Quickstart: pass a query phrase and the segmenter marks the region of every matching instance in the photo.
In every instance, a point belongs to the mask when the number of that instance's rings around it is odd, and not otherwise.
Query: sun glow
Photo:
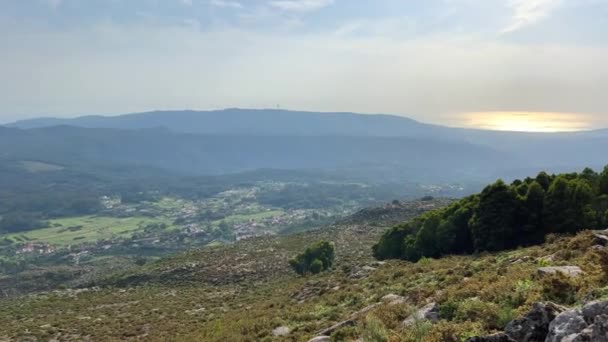
[[[465,114],[467,126],[471,127],[494,130],[506,131],[529,132],[559,132],[578,131],[591,129],[591,121],[589,117],[583,114],[567,113],[535,112],[474,112]]]

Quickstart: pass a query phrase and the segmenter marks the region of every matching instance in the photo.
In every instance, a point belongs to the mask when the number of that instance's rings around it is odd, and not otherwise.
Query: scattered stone
[[[381,299],[383,302],[388,303],[392,305],[393,303],[397,304],[397,302],[401,303],[405,302],[405,298],[402,296],[401,296],[394,294],[388,294],[384,296]]]
[[[550,267],[544,267],[538,268],[537,273],[539,276],[543,276],[557,274],[558,272],[571,277],[577,277],[584,273],[578,266],[554,266]]]
[[[507,335],[514,340],[521,342],[527,342],[544,341],[544,340],[548,333],[550,324],[558,315],[567,309],[554,303],[547,302],[549,303],[535,303],[530,311],[520,319],[514,320],[507,324],[505,331],[506,335]]]
[[[604,230],[605,231],[597,231],[593,233],[595,243],[599,245],[605,246],[608,245],[608,231]]]
[[[584,329],[588,326],[585,321],[581,312],[577,310],[570,310],[561,313],[550,323],[548,334],[545,341],[548,342],[553,342],[570,341]]]
[[[537,261],[547,263],[551,263],[555,261],[556,259],[556,254],[551,254],[537,259]]]
[[[527,262],[532,260],[532,257],[528,256],[524,256],[520,258],[518,258],[510,262],[511,265]]]
[[[440,316],[439,315],[439,304],[433,302],[426,305],[407,318],[402,322],[402,326],[407,327],[414,325],[417,321],[422,320],[426,320],[435,323],[439,320]]]
[[[285,326],[281,326],[276,328],[272,331],[273,336],[285,336],[291,333],[291,328]]]
[[[318,336],[309,340],[308,342],[328,342],[330,341],[330,337],[328,336]]]
[[[495,334],[481,337],[480,336],[476,337],[471,337],[467,339],[466,338],[466,342],[515,342],[515,340],[511,339],[509,336],[504,333],[499,333]]]
[[[360,279],[368,276],[370,272],[372,272],[376,270],[376,268],[369,266],[365,266],[358,268],[348,276],[351,279]]]

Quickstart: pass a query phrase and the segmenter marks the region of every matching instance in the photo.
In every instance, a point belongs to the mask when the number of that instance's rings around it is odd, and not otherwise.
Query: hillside
[[[204,135],[177,133],[162,129],[125,130],[100,128],[95,129],[60,126],[29,130],[0,128],[0,157],[22,160],[41,161],[58,164],[116,164],[124,166],[144,166],[192,175],[233,173],[261,169],[316,170],[333,171],[375,180],[383,176],[387,180],[438,182],[445,180],[458,181],[485,179],[487,174],[494,174],[509,163],[517,162],[511,156],[499,153],[491,148],[463,142],[449,142],[403,137],[338,136],[298,136]]]
[[[174,338],[185,340],[224,341],[304,341],[324,333],[333,341],[353,341],[358,339],[381,341],[456,341],[501,330],[512,320],[528,312],[537,301],[551,301],[571,307],[606,295],[608,261],[603,232],[583,232],[574,237],[550,237],[544,245],[497,253],[472,256],[453,256],[435,260],[423,259],[415,263],[400,261],[376,262],[371,255],[371,246],[385,228],[379,223],[370,226],[352,224],[338,225],[296,235],[245,240],[230,246],[207,248],[182,254],[145,265],[140,268],[102,278],[84,288],[57,291],[2,301],[0,338],[9,339],[37,338],[41,339],[82,340],[146,339],[152,341]],[[289,270],[287,260],[308,244],[323,239],[336,242],[337,261],[332,270],[315,276],[299,277]],[[404,216],[412,217],[434,207],[445,206],[446,201],[402,203]],[[416,309],[435,302],[437,322],[407,319]],[[570,277],[547,271],[560,266],[580,267],[582,272]]]

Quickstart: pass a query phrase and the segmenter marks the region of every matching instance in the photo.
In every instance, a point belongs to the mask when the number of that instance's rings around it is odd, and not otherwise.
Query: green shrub
[[[289,264],[296,273],[303,275],[310,273],[316,274],[322,271],[329,269],[333,264],[335,256],[335,249],[334,244],[326,241],[321,241],[307,248],[304,253],[298,255],[289,261]]]
[[[555,274],[543,277],[540,282],[542,290],[543,299],[563,304],[570,305],[575,303],[580,285],[576,279],[558,272]]]
[[[455,319],[459,321],[472,321],[481,322],[487,329],[500,329],[499,314],[500,309],[496,304],[475,299],[470,299],[461,303],[458,308],[455,315]]]
[[[387,330],[383,323],[377,318],[371,315],[366,318],[362,333],[363,341],[385,342],[389,342],[389,338]]]

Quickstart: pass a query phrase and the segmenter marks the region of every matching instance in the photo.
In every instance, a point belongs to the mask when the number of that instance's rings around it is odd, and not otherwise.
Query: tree
[[[607,195],[608,195],[608,165],[607,165],[602,172],[599,177],[599,188],[600,194]]]
[[[552,184],[546,194],[545,205],[543,219],[545,223],[547,232],[562,233],[572,233],[584,228],[591,228],[597,223],[595,217],[596,215],[591,205],[594,196],[590,185],[585,181],[581,179],[575,179],[569,180],[564,176],[559,176]]]
[[[501,180],[485,188],[482,192],[480,198],[479,206],[471,220],[470,226],[473,242],[476,250],[495,251],[513,247],[516,243],[517,232],[514,226],[516,216],[519,205],[516,193]]]
[[[315,274],[328,269],[332,266],[335,256],[335,249],[334,244],[326,241],[321,241],[309,247],[302,253],[298,255],[289,261],[290,265],[295,272],[301,275],[305,275],[309,273]]]
[[[535,180],[540,184],[545,191],[547,191],[552,182],[552,177],[547,174],[546,172],[542,171],[537,176]]]
[[[526,213],[525,222],[523,222],[522,232],[524,236],[522,236],[523,244],[528,240],[532,243],[540,242],[544,237],[545,233],[542,219],[543,215],[545,192],[542,186],[537,181],[533,181],[529,186],[525,198],[525,211]]]

